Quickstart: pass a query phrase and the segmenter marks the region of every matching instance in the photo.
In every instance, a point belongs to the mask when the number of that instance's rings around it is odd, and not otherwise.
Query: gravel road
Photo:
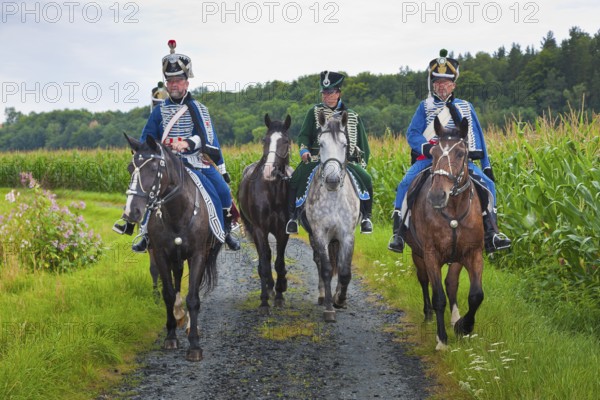
[[[202,299],[200,315],[201,343],[205,359],[198,363],[185,362],[185,354],[188,343],[183,330],[179,335],[181,348],[172,352],[160,350],[164,334],[157,338],[156,349],[139,357],[141,368],[127,376],[123,385],[97,399],[200,399],[212,400],[251,399],[422,399],[427,398],[427,388],[434,384],[425,376],[420,359],[408,354],[408,345],[393,340],[393,334],[385,332],[385,326],[398,325],[401,314],[380,304],[369,295],[358,277],[354,276],[349,288],[348,309],[337,311],[337,323],[322,323],[322,307],[316,304],[318,278],[310,247],[299,239],[290,239],[286,254],[289,280],[285,308],[274,309],[269,317],[259,316],[257,311],[260,284],[256,271],[257,260],[254,246],[245,241],[241,252],[221,251],[219,263],[219,281],[216,289]]]

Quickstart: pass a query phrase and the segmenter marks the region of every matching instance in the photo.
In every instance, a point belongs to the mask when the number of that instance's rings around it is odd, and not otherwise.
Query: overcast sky
[[[126,110],[149,104],[149,92],[161,78],[161,58],[168,53],[167,40],[174,39],[178,42],[177,51],[191,57],[195,76],[189,86],[238,91],[251,84],[278,80],[287,81],[323,70],[341,70],[353,75],[365,71],[377,74],[395,73],[407,66],[413,70],[423,70],[442,47],[457,54],[482,51],[492,53],[504,45],[508,50],[514,43],[539,49],[542,38],[551,30],[559,42],[567,38],[569,29],[575,25],[593,36],[599,29],[600,3],[596,0],[500,1],[297,0],[217,1],[103,1],[1,1],[0,34],[2,39],[0,69],[0,95],[4,107],[14,107],[23,113],[47,111],[57,109]]]

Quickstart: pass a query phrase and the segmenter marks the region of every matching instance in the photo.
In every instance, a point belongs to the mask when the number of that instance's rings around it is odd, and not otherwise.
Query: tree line
[[[491,125],[502,126],[515,120],[529,122],[545,112],[560,113],[575,109],[585,109],[587,113],[600,112],[600,30],[592,36],[576,26],[569,30],[569,37],[559,43],[551,31],[541,40],[539,49],[528,46],[524,49],[514,42],[509,50],[503,46],[492,54],[481,52],[449,55],[459,60],[461,73],[457,83],[456,96],[473,102],[484,128]],[[125,145],[122,135],[123,130],[135,136],[142,130],[148,116],[148,106],[127,111],[90,112],[85,110],[64,110],[24,115],[12,107],[5,109],[6,122],[0,129],[0,150],[17,150],[120,147]],[[242,144],[261,139],[264,133],[263,115],[268,112],[274,119],[282,119],[289,113],[292,117],[291,135],[295,136],[299,131],[308,107],[320,101],[318,73],[300,77],[291,82],[274,81],[249,85],[237,92],[215,91],[208,87],[200,87],[191,91],[195,98],[208,106],[222,144]],[[362,72],[355,76],[348,76],[343,86],[342,97],[345,103],[360,114],[371,136],[393,135],[403,134],[407,128],[418,103],[427,96],[426,70],[414,71],[402,66],[396,74],[377,74]]]

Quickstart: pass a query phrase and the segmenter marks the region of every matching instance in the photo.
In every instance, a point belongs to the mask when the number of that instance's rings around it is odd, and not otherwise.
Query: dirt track
[[[286,248],[289,281],[285,308],[274,309],[270,317],[260,317],[257,312],[260,283],[256,273],[256,254],[253,246],[246,242],[240,252],[223,251],[219,263],[219,282],[217,288],[202,300],[200,316],[201,340],[205,359],[197,364],[184,361],[187,341],[182,330],[179,335],[181,348],[173,352],[160,351],[163,334],[157,339],[156,350],[140,357],[141,369],[127,377],[125,385],[97,399],[221,399],[225,400],[238,399],[422,399],[427,397],[426,388],[431,385],[424,375],[419,359],[407,354],[407,345],[393,341],[393,335],[384,332],[384,326],[397,323],[401,315],[367,299],[363,286],[355,275],[349,289],[348,309],[337,312],[337,323],[322,323],[322,307],[317,306],[317,273],[310,248],[300,240],[292,239]]]

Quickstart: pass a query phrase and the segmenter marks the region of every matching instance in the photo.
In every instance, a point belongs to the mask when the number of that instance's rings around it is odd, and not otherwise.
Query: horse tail
[[[340,248],[340,244],[338,240],[332,240],[328,246],[329,258],[332,269],[332,277],[337,275],[338,273],[338,258],[337,258]]]
[[[208,293],[212,291],[216,287],[217,281],[217,261],[218,255],[222,245],[218,240],[216,243],[209,251],[207,259],[205,261],[205,266],[203,274],[200,283],[200,289],[204,289]]]

